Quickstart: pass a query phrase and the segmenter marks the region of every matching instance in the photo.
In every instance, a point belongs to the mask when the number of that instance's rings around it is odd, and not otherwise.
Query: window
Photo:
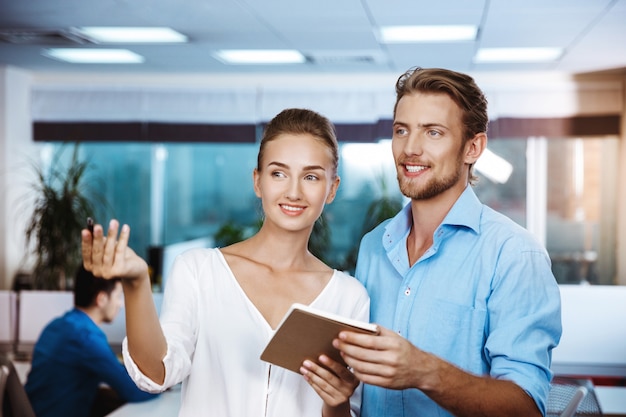
[[[553,261],[553,271],[559,283],[581,283],[613,284],[616,268],[615,240],[618,137],[524,138],[489,139],[489,150],[512,166],[512,171],[503,184],[476,168],[480,180],[474,189],[482,201],[530,230],[544,243]],[[144,144],[119,143],[85,143],[81,145],[82,154],[90,160],[93,174],[110,207],[102,208],[95,218],[102,223],[113,216],[132,227],[130,246],[147,258],[150,246],[166,245],[213,235],[225,223],[231,221],[253,228],[262,216],[260,205],[252,187],[252,171],[256,164],[257,144]],[[326,210],[325,218],[331,230],[329,263],[341,266],[359,240],[368,204],[383,194],[402,199],[397,187],[389,142],[382,141],[378,144],[342,144],[339,172],[342,182],[337,198]]]
[[[547,168],[546,246],[553,261],[553,271],[559,283],[579,283],[585,281],[596,284],[612,284],[616,271],[616,229],[616,212],[618,139],[614,137],[601,137],[599,138],[563,138],[551,139],[547,141],[548,170]]]

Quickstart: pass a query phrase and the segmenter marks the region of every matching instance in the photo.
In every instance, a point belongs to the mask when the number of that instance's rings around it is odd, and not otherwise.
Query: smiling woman
[[[103,278],[122,277],[126,310],[127,338],[123,345],[123,354],[128,372],[139,387],[148,392],[161,392],[181,382],[183,386],[180,415],[215,414],[259,415],[348,416],[360,407],[360,383],[345,366],[324,355],[303,362],[298,373],[260,361],[259,355],[288,309],[295,303],[310,305],[331,313],[363,321],[369,319],[369,298],[364,288],[356,279],[327,265],[309,251],[309,241],[314,225],[326,205],[334,201],[340,181],[337,171],[338,147],[333,126],[328,119],[310,110],[288,108],[272,119],[264,130],[252,179],[255,194],[261,200],[264,216],[261,228],[248,239],[220,248],[202,248],[186,251],[175,259],[166,287],[160,321],[152,301],[148,264],[129,247],[130,227],[115,220],[109,222],[107,231],[97,223],[92,231],[82,230],[83,261],[86,269]],[[237,364],[225,373],[220,371],[223,363]],[[206,385],[214,387],[207,396]]]

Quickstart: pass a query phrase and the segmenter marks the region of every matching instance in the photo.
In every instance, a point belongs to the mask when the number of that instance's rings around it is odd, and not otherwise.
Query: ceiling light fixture
[[[88,38],[95,43],[184,43],[189,40],[186,36],[167,27],[78,27],[71,30]]]
[[[386,43],[400,43],[423,42],[441,42],[464,41],[471,41],[476,39],[477,27],[472,25],[433,25],[431,26],[384,26],[380,28],[380,41]]]
[[[474,58],[474,63],[519,62],[517,63],[529,62],[543,62],[556,61],[563,53],[563,48],[547,47],[524,47],[520,48],[480,48]]]
[[[83,48],[52,48],[43,50],[42,55],[59,60],[72,63],[103,64],[134,64],[144,62],[144,57],[126,49],[105,49]]]
[[[306,62],[306,57],[299,52],[294,50],[220,50],[215,53],[214,56],[225,64],[240,64],[244,65],[248,64],[298,64]]]

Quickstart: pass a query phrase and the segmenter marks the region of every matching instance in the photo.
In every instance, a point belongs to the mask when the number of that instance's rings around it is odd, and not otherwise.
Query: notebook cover
[[[347,330],[372,334],[378,334],[378,327],[374,324],[358,321],[328,313],[300,304],[294,304],[283,319],[261,355],[261,359],[276,365],[280,366],[298,373],[304,360],[308,359],[319,364],[319,355],[324,354],[338,362],[345,365],[337,349],[332,346],[332,342],[342,330]]]

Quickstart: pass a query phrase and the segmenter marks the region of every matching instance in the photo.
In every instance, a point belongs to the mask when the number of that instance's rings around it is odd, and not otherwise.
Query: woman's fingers
[[[115,250],[115,255],[116,259],[124,259],[126,248],[127,250],[130,231],[130,227],[126,224],[122,226],[117,242]]]
[[[83,254],[83,263],[86,269],[91,271],[95,276],[108,279],[116,277],[132,279],[149,277],[147,263],[128,246],[130,234],[130,227],[126,224],[120,227],[120,222],[114,219],[110,221],[105,237],[103,227],[99,224],[94,225],[93,234],[87,228],[81,231],[81,245]]]
[[[98,225],[94,225],[94,229],[91,240],[91,269],[92,273],[96,276],[102,276],[104,243],[103,230],[101,225],[97,224]]]
[[[343,365],[336,362],[322,354],[319,359],[324,366],[320,366],[309,360],[305,360],[300,370],[308,382],[323,400],[327,404],[333,407],[348,401],[358,384],[356,377]]]
[[[103,227],[99,224],[95,224],[92,232],[85,228],[81,233],[82,241],[81,246],[83,254],[83,263],[86,269],[91,271],[94,275],[105,278],[109,278],[113,277],[113,269],[116,258],[117,246],[117,236],[119,225],[118,220],[111,220],[105,237]],[[128,231],[124,238],[124,242],[128,242]]]
[[[102,256],[102,263],[105,270],[110,270],[110,268],[113,264],[115,259],[115,252],[117,240],[117,235],[119,224],[116,220],[111,220],[109,224],[106,241],[104,244],[104,248]]]
[[[92,254],[93,236],[91,232],[84,228],[81,232],[81,248],[83,264],[86,270],[90,271],[93,269],[92,260]]]

